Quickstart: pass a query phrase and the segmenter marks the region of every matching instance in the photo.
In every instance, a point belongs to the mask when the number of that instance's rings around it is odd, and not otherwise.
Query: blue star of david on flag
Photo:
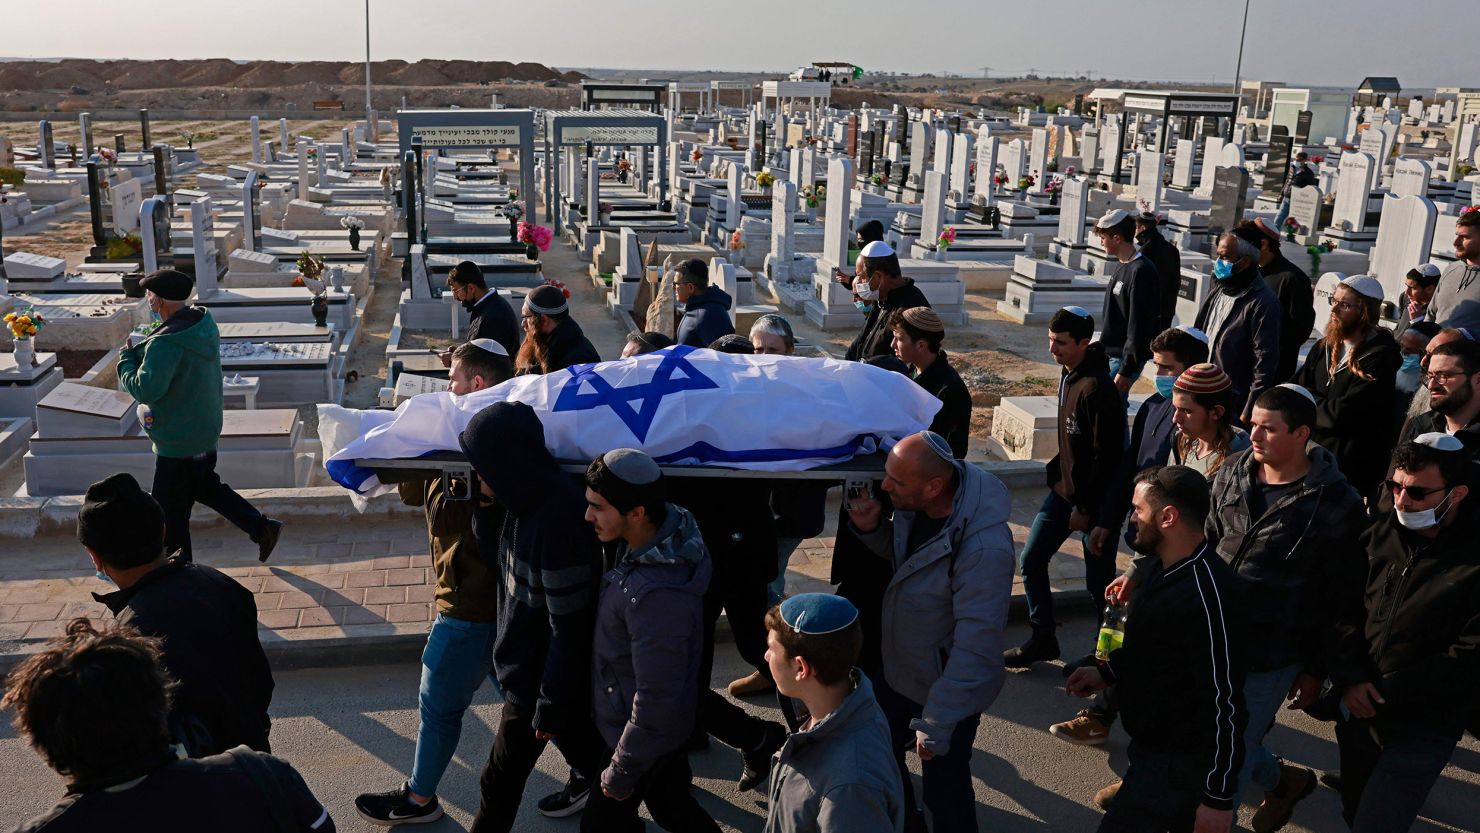
[[[554,412],[592,410],[608,406],[640,442],[645,442],[659,407],[665,397],[686,391],[720,388],[718,383],[700,373],[686,357],[697,348],[689,346],[679,346],[668,349],[649,382],[618,388],[597,374],[594,363],[567,368],[571,376],[561,388],[553,408]],[[589,392],[582,392],[583,386],[589,386]],[[682,371],[682,376],[674,378],[677,371]],[[640,407],[634,408],[633,402],[640,402]]]

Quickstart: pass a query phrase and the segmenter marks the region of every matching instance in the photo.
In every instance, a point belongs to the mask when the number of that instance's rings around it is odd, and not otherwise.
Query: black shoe
[[[283,525],[283,521],[267,518],[265,528],[257,542],[259,547],[259,562],[266,562],[272,553],[280,537]]]
[[[355,807],[361,817],[371,824],[382,826],[428,823],[440,819],[444,813],[437,798],[433,796],[424,806],[416,803],[409,798],[409,785],[404,783],[401,787],[388,792],[360,794],[355,800]]]
[[[1342,788],[1342,772],[1337,768],[1336,770],[1321,770],[1318,776],[1319,782],[1329,788],[1339,792]]]
[[[1080,668],[1087,667],[1094,667],[1098,664],[1094,654],[1089,654],[1075,661],[1067,663],[1063,666],[1063,676],[1067,678]]]
[[[542,815],[552,818],[564,818],[580,812],[585,807],[591,788],[590,782],[580,775],[578,771],[571,769],[567,783],[560,791],[542,798],[538,803],[538,810]]]
[[[739,791],[743,792],[753,789],[763,784],[769,775],[772,766],[774,753],[781,748],[787,738],[787,731],[779,724],[767,722],[765,726],[765,733],[762,742],[754,749],[742,752],[744,769],[738,784]]]
[[[686,754],[690,754],[708,749],[709,745],[709,735],[702,729],[696,727],[684,744],[683,750]]]
[[[1021,646],[1007,650],[1004,654],[1004,665],[1008,668],[1029,668],[1035,663],[1058,659],[1060,655],[1060,648],[1055,636],[1040,637],[1036,634]]]

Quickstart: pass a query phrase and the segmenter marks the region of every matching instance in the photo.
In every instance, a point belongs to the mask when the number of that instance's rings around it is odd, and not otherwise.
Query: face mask
[[[1419,370],[1421,365],[1421,356],[1417,355],[1404,355],[1402,361],[1402,370],[1410,372]]]
[[[873,301],[878,299],[878,292],[870,286],[866,280],[860,281],[856,280],[854,284],[854,292],[861,299],[868,301]]]
[[[462,305],[464,309],[470,312],[473,310],[477,303],[473,301],[463,301]]]
[[[115,584],[114,580],[106,573],[100,570],[95,570],[95,576],[100,580],[110,584]]]
[[[862,300],[854,301],[855,306],[862,314],[867,315],[872,311],[872,304]]]
[[[1168,375],[1166,376],[1157,375],[1154,380],[1155,387],[1157,392],[1166,399],[1170,399],[1172,395],[1176,377]]]
[[[1414,512],[1408,512],[1395,508],[1395,513],[1400,524],[1405,528],[1416,531],[1429,529],[1437,526],[1447,510],[1436,515],[1436,511],[1448,501],[1451,492],[1447,493],[1443,501],[1437,506],[1433,508]]]
[[[1234,263],[1221,258],[1214,262],[1212,272],[1214,277],[1221,281],[1229,279],[1234,274]]]

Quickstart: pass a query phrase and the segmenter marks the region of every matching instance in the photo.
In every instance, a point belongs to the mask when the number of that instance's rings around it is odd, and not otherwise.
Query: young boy
[[[794,596],[771,608],[766,617],[768,640],[767,660],[780,693],[801,701],[810,715],[780,749],[772,772],[766,833],[842,833],[846,831],[903,831],[905,820],[903,791],[898,768],[890,748],[890,731],[868,680],[855,666],[862,640],[857,609],[845,598],[828,594],[811,593]]]

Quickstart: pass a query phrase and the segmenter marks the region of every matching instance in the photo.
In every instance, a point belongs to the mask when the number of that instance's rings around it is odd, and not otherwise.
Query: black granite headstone
[[[1250,186],[1250,175],[1245,169],[1237,167],[1226,167],[1218,170],[1214,178],[1211,208],[1209,216],[1209,234],[1213,237],[1236,227],[1243,218],[1247,203],[1247,192]]]
[[[48,168],[55,168],[54,146],[55,148],[53,127],[49,120],[41,122],[41,134],[40,138],[41,144],[45,149],[44,153],[42,157]]]
[[[114,139],[115,151],[120,154],[124,153],[126,149],[124,135],[122,134],[114,134]]]
[[[103,217],[104,199],[102,195],[101,178],[98,163],[90,161],[86,164],[91,228],[94,244],[98,247],[106,246],[107,241]]]
[[[172,200],[170,195],[168,161],[168,155],[163,145],[153,147],[155,186],[156,196]]]
[[[953,115],[947,120],[948,126],[952,133],[959,135],[961,131],[962,121],[962,117],[959,115]]]
[[[767,142],[770,130],[763,126],[758,132],[758,141],[755,153],[756,163],[760,168],[764,169],[769,163]]]
[[[892,141],[898,145],[901,150],[901,154],[907,153],[909,140],[909,117],[907,111],[901,110],[898,115],[893,124],[893,132]]]
[[[1310,132],[1313,115],[1311,111],[1303,110],[1298,112],[1295,135],[1295,144],[1303,146],[1309,142]]]
[[[150,114],[148,109],[140,109],[139,114],[142,142],[142,149],[146,152],[150,151],[153,147],[151,135]]]
[[[873,174],[875,132],[871,130],[862,133],[862,140],[859,144],[860,149],[859,178],[866,180]]]
[[[1261,188],[1262,195],[1269,198],[1278,198],[1282,192],[1289,172],[1294,139],[1286,135],[1274,135],[1270,141]]]
[[[420,142],[413,138],[413,150],[408,151],[403,155],[401,177],[402,203],[409,246],[418,243],[418,220],[417,195],[420,179],[419,175],[420,163]]]

